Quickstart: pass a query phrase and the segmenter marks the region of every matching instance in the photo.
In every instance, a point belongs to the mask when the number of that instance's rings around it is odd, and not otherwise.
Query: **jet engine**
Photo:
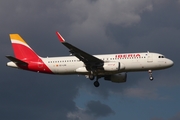
[[[119,62],[108,62],[103,64],[105,65],[103,67],[105,71],[119,71],[125,68],[123,64]]]
[[[104,79],[109,81],[117,83],[121,83],[126,82],[127,76],[127,74],[125,73],[118,73],[120,74],[109,75],[104,77]]]

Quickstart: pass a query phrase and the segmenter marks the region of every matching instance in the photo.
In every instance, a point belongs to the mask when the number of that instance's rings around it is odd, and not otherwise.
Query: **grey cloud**
[[[136,86],[132,86],[127,88],[124,88],[122,94],[123,92],[123,95],[130,97],[145,99],[162,100],[166,100],[171,99],[172,94],[176,95],[173,93],[170,95],[163,95],[159,94],[159,88],[163,88],[170,89],[173,87],[176,87],[180,85],[180,83],[178,79],[179,78],[179,74],[171,74],[167,72],[165,76],[163,70],[162,73],[157,76],[155,76],[155,80],[151,83],[151,81],[145,80],[147,78],[143,78],[136,83]],[[120,93],[122,92],[120,91],[119,91]],[[169,82],[170,81],[172,82]]]
[[[76,96],[78,92],[78,86],[71,80],[71,85],[69,80],[65,80],[66,78],[60,77],[62,78],[56,77],[43,76],[33,73],[29,73],[23,72],[19,70],[13,73],[8,73],[12,75],[10,77],[6,76],[4,81],[1,80],[1,85],[0,89],[1,99],[0,98],[1,113],[0,118],[8,120],[9,119],[17,119],[24,120],[22,119],[30,120],[34,119],[35,120],[42,119],[46,120],[51,119],[67,119],[66,116],[67,113],[72,110],[73,112],[76,108],[75,103],[74,104],[73,100]],[[26,77],[24,76],[29,76],[32,75],[32,77]],[[25,75],[20,75],[20,74],[24,74]],[[70,78],[68,79],[73,79],[74,78]],[[60,80],[60,79],[64,79],[64,80]]]
[[[167,119],[166,120],[175,120],[179,120],[180,118],[180,112],[178,112],[178,113],[174,115],[174,116],[170,118],[165,118]],[[155,117],[150,120],[165,120],[164,118],[160,118]]]
[[[161,118],[152,118],[154,119],[150,119],[153,120],[164,120]]]
[[[88,114],[84,112],[84,110],[79,109],[78,111],[74,112],[69,112],[67,115],[68,120],[96,120],[96,118],[91,115]]]
[[[72,39],[74,38],[81,41],[82,44],[87,43],[88,45],[88,43],[92,44],[91,40],[96,40],[97,44],[94,45],[93,46],[98,49],[97,43],[98,44],[101,44],[101,48],[106,48],[104,44],[100,43],[105,43],[110,39],[106,34],[107,25],[111,24],[120,25],[130,25],[136,23],[138,23],[141,19],[140,14],[143,9],[146,9],[146,5],[147,6],[151,5],[151,3],[146,1],[137,1],[135,2],[131,1],[127,2],[121,1],[109,1],[99,0],[94,4],[87,4],[87,2],[86,1],[78,0],[75,5],[73,0],[72,3],[73,3],[71,7],[72,8],[78,8],[84,11],[77,11],[77,10],[72,12],[78,15],[82,13],[84,14],[81,16],[72,16],[72,20],[78,18],[74,24],[72,24],[72,28],[70,32],[71,38]],[[112,39],[111,42],[112,46],[114,46],[119,47],[114,43]],[[87,19],[81,19],[82,16]],[[84,21],[79,22],[78,19],[82,20]],[[110,46],[110,49],[114,49],[114,48]],[[80,36],[77,34],[81,34]]]
[[[89,101],[87,104],[85,109],[78,108],[77,110],[73,112],[69,112],[67,115],[68,119],[71,120],[85,120],[83,119],[90,120],[95,120],[99,118],[100,117],[106,117],[115,113],[108,105],[104,104],[99,101]]]
[[[104,104],[99,101],[91,101],[87,103],[87,108],[86,113],[91,114],[96,117],[105,117],[111,114],[114,114],[114,112],[108,105]]]
[[[169,119],[170,120],[179,120],[180,118],[180,112],[176,114],[176,115]]]

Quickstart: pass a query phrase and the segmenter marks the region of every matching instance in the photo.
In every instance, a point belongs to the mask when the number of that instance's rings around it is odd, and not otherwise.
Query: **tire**
[[[154,78],[152,76],[148,78],[151,80],[151,82]]]
[[[98,81],[95,81],[94,84],[95,87],[99,87],[99,85],[100,85]]]

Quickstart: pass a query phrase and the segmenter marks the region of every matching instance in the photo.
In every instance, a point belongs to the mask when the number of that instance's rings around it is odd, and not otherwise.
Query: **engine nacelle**
[[[108,62],[103,64],[105,65],[103,67],[105,71],[119,71],[125,68],[123,64],[119,62]]]
[[[126,82],[127,76],[127,74],[125,73],[120,73],[118,74],[105,76],[104,79],[109,81],[117,83],[121,83]]]
[[[87,73],[88,72],[86,68],[87,67],[79,67],[81,68],[78,68],[77,67],[76,72],[83,73]]]

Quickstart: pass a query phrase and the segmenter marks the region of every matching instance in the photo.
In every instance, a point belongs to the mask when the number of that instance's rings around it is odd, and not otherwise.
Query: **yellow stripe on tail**
[[[25,43],[23,44],[27,44],[19,34],[10,34],[10,38],[12,40],[10,41],[15,40]]]

